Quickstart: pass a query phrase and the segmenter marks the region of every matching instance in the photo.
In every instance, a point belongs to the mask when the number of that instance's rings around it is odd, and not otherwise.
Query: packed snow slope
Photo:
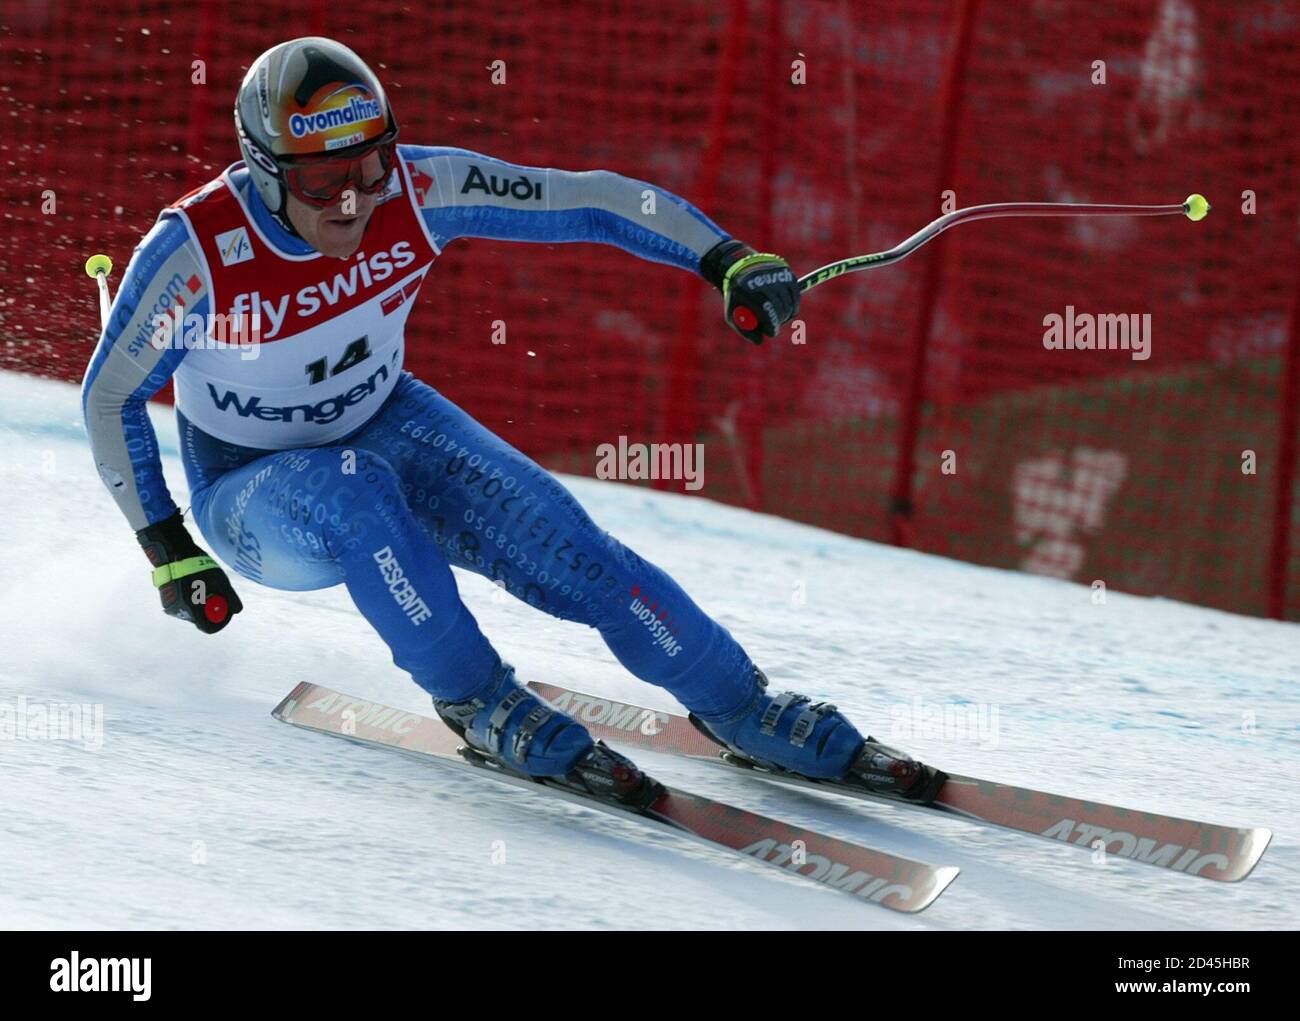
[[[601,525],[668,570],[742,642],[775,683],[834,700],[866,729],[950,770],[1209,821],[1272,828],[1275,838],[1253,876],[1224,885],[926,813],[782,789],[691,763],[641,756],[666,781],[929,862],[960,865],[963,874],[927,913],[907,918],[665,833],[443,767],[297,730],[272,720],[268,711],[301,679],[427,714],[428,703],[353,609],[344,589],[287,594],[236,581],[247,610],[215,638],[161,614],[146,562],[91,466],[74,386],[0,373],[0,649],[0,710],[68,703],[103,707],[103,740],[52,740],[14,730],[0,740],[0,927],[291,928],[377,927],[1064,928],[1295,927],[1300,896],[1300,627],[1114,592],[1099,606],[1086,586],[969,565],[859,540],[701,500],[578,478],[565,480]],[[672,709],[672,698],[624,673],[592,630],[544,616],[469,573],[457,572],[463,598],[520,675]],[[187,507],[171,412],[154,409],[173,493]],[[948,730],[897,734],[902,712],[961,712]],[[958,724],[983,709],[986,732],[964,737]]]

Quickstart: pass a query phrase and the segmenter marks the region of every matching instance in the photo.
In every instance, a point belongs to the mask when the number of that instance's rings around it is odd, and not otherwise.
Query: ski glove
[[[734,239],[720,242],[702,257],[700,270],[705,279],[723,292],[725,321],[749,342],[762,344],[764,337],[777,337],[780,327],[798,313],[800,293],[796,276],[786,261],[775,254],[757,252],[748,245]]]
[[[221,566],[193,542],[183,523],[182,514],[178,511],[172,516],[138,531],[136,537],[154,567],[153,580],[159,591],[163,610],[167,614],[192,623],[205,633],[214,633],[222,629],[234,614],[242,611],[242,604]]]

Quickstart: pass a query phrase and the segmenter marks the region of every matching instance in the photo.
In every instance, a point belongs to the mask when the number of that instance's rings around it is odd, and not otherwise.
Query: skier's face
[[[316,250],[327,256],[342,259],[351,257],[360,246],[367,224],[380,196],[367,194],[357,189],[348,189],[334,205],[321,208],[307,204],[288,194],[287,214],[298,233]]]

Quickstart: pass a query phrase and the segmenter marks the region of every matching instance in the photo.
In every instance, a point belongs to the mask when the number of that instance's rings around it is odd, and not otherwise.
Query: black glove
[[[760,345],[764,338],[778,336],[780,326],[798,313],[800,293],[796,276],[785,260],[771,253],[758,253],[748,245],[734,239],[719,243],[701,258],[700,272],[707,280],[722,291],[724,299],[724,315],[727,323],[748,341]]]
[[[139,531],[135,535],[154,567],[153,580],[159,591],[163,609],[167,614],[192,623],[205,633],[214,633],[222,629],[234,614],[242,611],[242,604],[221,567],[193,542],[178,512]]]

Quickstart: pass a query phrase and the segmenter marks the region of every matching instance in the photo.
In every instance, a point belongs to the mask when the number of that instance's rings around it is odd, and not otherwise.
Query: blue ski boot
[[[929,804],[946,779],[946,775],[868,737],[864,737],[834,705],[789,692],[768,695],[766,675],[756,668],[754,694],[740,709],[726,718],[690,716],[697,729],[728,750],[722,756],[735,765],[775,772],[792,773],[830,786],[843,785],[880,795]]]
[[[633,808],[647,808],[665,789],[637,768],[630,760],[608,748],[603,742],[594,741],[586,729],[574,719],[553,708],[517,683],[512,665],[501,663],[487,691],[459,703],[433,698],[434,707],[443,721],[464,739],[469,747],[461,750],[464,757],[473,764],[501,769]]]

